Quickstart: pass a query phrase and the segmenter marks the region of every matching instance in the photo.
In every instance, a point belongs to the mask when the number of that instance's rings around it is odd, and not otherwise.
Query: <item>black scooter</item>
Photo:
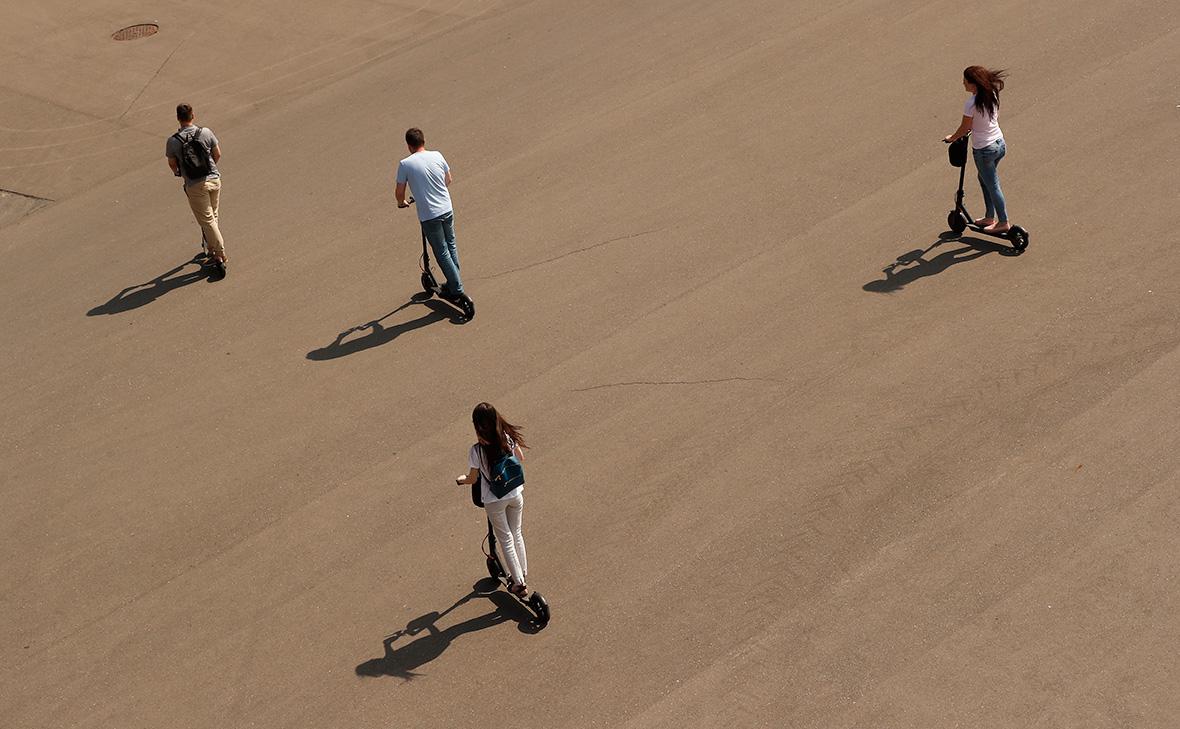
[[[951,143],[948,150],[949,161],[952,166],[960,168],[959,186],[956,193],[955,208],[947,215],[947,223],[951,231],[958,235],[968,228],[978,233],[1007,240],[1011,243],[1016,252],[1023,252],[1029,245],[1029,234],[1024,228],[1014,225],[1007,231],[1001,233],[989,232],[984,227],[974,223],[974,218],[969,214],[964,205],[964,185],[968,143],[970,136],[970,131],[968,134]]]
[[[542,628],[546,626],[550,619],[550,611],[549,606],[545,599],[539,592],[533,591],[525,599],[516,595],[509,590],[509,578],[501,563],[496,550],[496,541],[490,520],[489,519],[487,536],[483,543],[484,552],[489,576],[498,581],[514,597],[534,614],[537,627]]]
[[[446,291],[437,281],[433,275],[430,265],[429,250],[429,243],[423,231],[422,240],[423,247],[420,262],[421,275],[420,279],[424,293],[435,296],[448,302],[460,309],[465,319],[470,320],[474,318],[475,314],[474,302],[466,294],[454,295]],[[414,203],[415,199],[411,196],[406,199],[407,206]]]
[[[194,260],[201,261],[204,265],[208,265],[214,267],[214,273],[217,278],[224,278],[227,273],[225,264],[219,260],[213,257],[209,250],[206,236],[202,228],[202,252]]]

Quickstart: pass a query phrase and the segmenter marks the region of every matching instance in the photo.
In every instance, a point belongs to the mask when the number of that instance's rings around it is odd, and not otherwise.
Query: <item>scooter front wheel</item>
[[[1026,230],[1018,226],[1013,226],[1010,230],[1008,236],[1016,251],[1022,252],[1028,247],[1029,241],[1029,235]]]
[[[960,234],[967,228],[967,221],[958,210],[952,210],[947,217],[947,223],[950,230],[956,234]]]
[[[489,576],[493,579],[499,580],[505,576],[498,563],[493,557],[487,557],[487,568]]]

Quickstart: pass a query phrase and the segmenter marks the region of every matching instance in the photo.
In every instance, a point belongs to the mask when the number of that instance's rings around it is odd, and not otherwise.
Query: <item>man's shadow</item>
[[[436,322],[447,320],[454,324],[463,323],[463,318],[459,311],[443,302],[431,298],[429,294],[418,292],[408,301],[387,314],[375,320],[349,328],[339,333],[333,342],[323,347],[315,349],[307,353],[306,358],[315,361],[329,360],[349,355],[374,347],[384,345],[404,333],[427,326]],[[386,327],[381,322],[405,308],[418,304],[424,305],[430,311],[420,317],[394,326]],[[367,330],[369,334],[351,339],[347,339],[350,334]]]
[[[203,280],[217,280],[216,268],[202,265],[203,255],[198,255],[161,274],[150,281],[125,288],[105,303],[95,307],[87,312],[87,316],[111,315],[128,311],[148,304],[167,293],[181,287]],[[184,270],[191,266],[197,266],[192,270]]]
[[[422,675],[414,670],[439,657],[459,636],[514,621],[521,632],[536,633],[539,629],[532,614],[514,598],[497,590],[499,582],[485,577],[474,584],[471,592],[460,598],[451,606],[442,612],[432,611],[410,621],[406,626],[383,640],[384,656],[370,659],[356,666],[356,675],[363,677],[393,676],[408,681]],[[484,597],[494,605],[495,609],[487,613],[447,627],[440,630],[436,625],[443,617],[460,606],[478,597]],[[393,644],[405,636],[414,636],[424,634],[418,638],[395,649]]]
[[[938,274],[951,266],[970,261],[991,253],[1009,256],[1019,254],[1012,247],[973,237],[959,235],[947,230],[939,235],[938,239],[925,249],[917,249],[903,254],[883,269],[885,278],[871,281],[861,286],[864,291],[879,293],[893,293],[921,278]],[[964,245],[940,253],[932,258],[925,258],[933,249],[947,242],[956,242]]]

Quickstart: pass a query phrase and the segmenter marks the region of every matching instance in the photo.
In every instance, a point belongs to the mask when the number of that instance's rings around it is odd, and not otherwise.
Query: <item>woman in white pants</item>
[[[489,466],[508,452],[523,460],[521,447],[527,447],[518,427],[505,420],[490,403],[483,402],[476,406],[471,416],[478,442],[469,449],[469,472],[456,478],[456,483],[460,485],[480,484],[481,500],[501,550],[510,581],[509,589],[521,598],[527,595],[527,561],[521,523],[524,503],[522,484],[501,497],[496,497],[489,488],[491,477]]]

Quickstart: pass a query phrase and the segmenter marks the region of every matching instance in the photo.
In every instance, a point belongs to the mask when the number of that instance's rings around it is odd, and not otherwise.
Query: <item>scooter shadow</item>
[[[971,261],[991,253],[1007,256],[1020,255],[1012,247],[970,236],[964,236],[945,230],[928,248],[912,250],[899,256],[882,270],[886,277],[865,283],[861,289],[875,293],[892,293],[901,289],[919,279],[941,273],[951,266]],[[938,246],[951,242],[964,244],[954,249],[942,252],[931,258],[925,257]]]
[[[487,577],[474,584],[471,592],[460,598],[451,606],[442,612],[432,611],[410,621],[406,626],[383,640],[384,655],[368,660],[354,667],[356,675],[362,677],[392,676],[407,682],[424,674],[415,671],[438,657],[460,636],[514,621],[521,632],[533,634],[540,630],[529,611],[508,594],[498,591],[499,582]],[[436,625],[445,615],[475,598],[486,598],[496,607],[492,611],[442,629]],[[395,649],[394,644],[402,637],[421,635],[416,639]]]
[[[141,307],[152,302],[169,292],[201,280],[214,281],[217,277],[215,269],[202,265],[201,256],[197,256],[178,265],[147,282],[126,287],[108,301],[89,310],[86,316],[113,315]],[[184,271],[190,266],[197,266],[194,270]]]
[[[388,343],[404,333],[442,321],[448,321],[453,324],[461,324],[464,320],[461,313],[452,306],[432,298],[427,293],[419,292],[408,301],[380,318],[345,330],[339,333],[333,342],[325,346],[308,352],[305,358],[315,361],[325,361],[349,355]],[[384,320],[413,305],[423,305],[430,311],[418,318],[392,326],[387,327],[382,324]],[[368,329],[368,334],[350,339],[348,335]]]

